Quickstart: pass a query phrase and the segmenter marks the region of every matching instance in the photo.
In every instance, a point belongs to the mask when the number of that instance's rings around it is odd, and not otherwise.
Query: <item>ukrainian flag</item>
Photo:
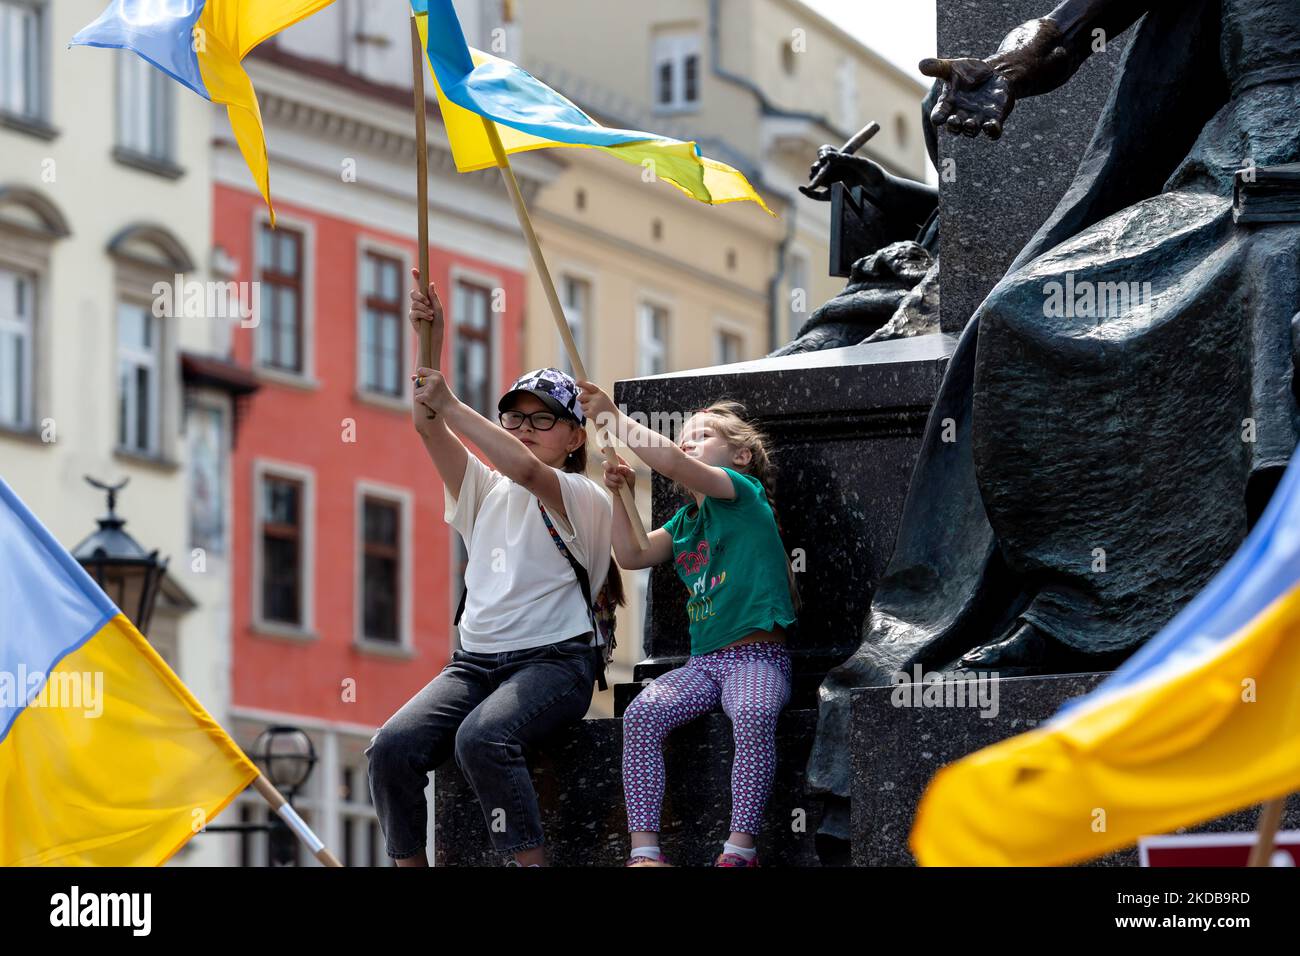
[[[256,768],[84,570],[0,479],[0,865],[157,865],[163,863],[259,775]]]
[[[921,801],[910,841],[914,855],[924,865],[1057,865],[1085,860],[1134,843],[1141,836],[1165,833],[1300,790],[1300,460],[1293,459],[1262,518],[1230,562],[1190,604],[1094,692],[1067,705],[1049,723],[951,764],[938,774]]]
[[[598,149],[627,163],[642,166],[648,162],[657,176],[696,200],[711,204],[752,200],[771,215],[775,215],[744,176],[735,168],[701,155],[698,145],[644,132],[603,127],[572,102],[513,63],[469,47],[451,0],[410,0],[426,50],[455,163],[461,173],[498,165],[482,120],[495,121],[507,155],[540,148],[573,147]]]
[[[268,162],[264,128],[255,92],[241,61],[262,41],[327,6],[333,0],[113,0],[99,18],[76,34],[69,45],[129,49],[205,99],[227,106],[228,117],[240,149],[258,189],[270,209],[273,226],[275,213],[270,200]]]

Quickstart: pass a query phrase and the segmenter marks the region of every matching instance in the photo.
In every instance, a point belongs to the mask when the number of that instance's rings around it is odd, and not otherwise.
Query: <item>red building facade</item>
[[[415,365],[415,343],[405,316],[415,244],[319,211],[283,206],[273,233],[258,195],[217,186],[215,228],[218,242],[248,269],[239,281],[260,282],[263,308],[256,328],[241,329],[235,340],[235,358],[264,374],[263,386],[247,408],[234,458],[234,673],[233,706],[378,725],[436,673],[451,655],[451,560],[441,482],[411,424],[409,376]],[[431,274],[447,302],[448,337],[441,363],[448,370],[485,360],[496,366],[490,374],[470,376],[461,390],[496,396],[494,386],[519,370],[523,275],[433,247],[430,259]],[[371,345],[391,335],[398,341],[393,350]],[[491,313],[492,298],[504,298],[504,311]],[[297,304],[313,313],[285,319]],[[276,314],[269,297],[291,303]],[[280,329],[291,321],[300,331]]]

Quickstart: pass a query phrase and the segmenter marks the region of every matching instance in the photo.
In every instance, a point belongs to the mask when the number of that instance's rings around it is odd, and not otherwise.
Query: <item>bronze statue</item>
[[[1300,162],[1300,0],[1067,0],[1046,16],[1013,29],[997,52],[986,59],[926,60],[921,69],[938,80],[932,122],[952,134],[997,139],[1021,98],[1046,94],[1066,83],[1099,43],[1137,25],[1099,124],[1067,195],[970,320],[953,355],[922,441],[893,557],[875,594],[859,651],[829,675],[821,687],[818,735],[808,767],[809,787],[828,796],[827,835],[843,835],[842,798],[848,798],[848,693],[852,687],[880,685],[917,664],[928,670],[975,669],[1009,675],[1105,669],[1122,660],[1173,616],[1226,563],[1263,507],[1297,442],[1297,407],[1291,325],[1300,308],[1300,221],[1237,222],[1232,209],[1237,172]]]
[[[800,190],[813,199],[832,203],[832,275],[845,275],[850,279],[844,291],[812,313],[791,342],[769,354],[773,357],[939,332],[938,190],[930,185],[896,176],[874,161],[854,154],[879,126],[873,123],[843,147],[823,146],[810,170],[810,186]],[[937,163],[935,136],[926,122],[927,144],[932,160]],[[923,106],[927,115],[935,103],[929,98]]]

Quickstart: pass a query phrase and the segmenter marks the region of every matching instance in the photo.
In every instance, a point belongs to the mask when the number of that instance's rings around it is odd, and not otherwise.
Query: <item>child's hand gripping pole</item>
[[[588,376],[574,341],[549,269],[546,263],[515,176],[493,120],[483,119],[484,126],[496,160],[508,188],[514,207],[570,362],[578,379],[586,380]],[[641,522],[631,490],[624,485],[619,496],[640,550],[646,550],[649,546],[647,535]],[[617,456],[600,428],[596,428],[597,445],[606,462],[617,465]]]

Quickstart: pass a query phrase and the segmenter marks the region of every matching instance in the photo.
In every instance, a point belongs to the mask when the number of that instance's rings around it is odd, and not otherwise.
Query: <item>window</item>
[[[148,306],[124,303],[118,306],[118,445],[127,451],[155,456],[161,453],[159,445],[161,324]]]
[[[118,50],[118,146],[131,153],[165,162],[173,160],[174,83],[167,75],[135,54]]]
[[[455,382],[459,397],[478,412],[494,421],[496,416],[492,392],[492,337],[490,304],[491,293],[488,288],[458,280],[455,287],[453,309],[455,328],[454,350]]]
[[[372,252],[365,252],[362,265],[362,300],[360,357],[361,365],[361,390],[397,397],[402,397],[404,386],[402,379],[404,365],[403,344],[405,340],[400,277],[403,270],[402,262],[396,258]]]
[[[262,509],[261,544],[262,552],[261,583],[262,595],[261,616],[265,621],[299,627],[305,626],[303,588],[304,485],[302,481],[274,475],[265,475],[262,480]]]
[[[45,4],[27,0],[0,0],[0,111],[28,119],[43,119],[45,111],[43,84],[44,56]]]
[[[793,76],[796,71],[798,52],[796,49],[794,38],[790,38],[782,42],[780,55],[783,69],[787,75]]]
[[[258,362],[264,366],[296,374],[304,374],[303,349],[303,234],[282,226],[273,230],[267,222],[260,227],[259,257],[261,293],[257,345]]]
[[[362,531],[362,583],[363,639],[395,644],[400,643],[401,573],[401,504],[367,495],[363,500]]]
[[[591,290],[588,282],[565,275],[561,281],[561,294],[566,320],[579,353],[587,363],[587,372],[590,377],[594,374],[588,357],[590,353],[585,335],[590,307]],[[560,342],[560,357],[557,367],[571,375],[575,373],[562,342]]]
[[[672,32],[656,36],[653,43],[652,58],[654,74],[654,102],[659,111],[682,111],[694,109],[698,105],[700,96],[700,39],[698,34],[693,32]]]
[[[34,278],[28,275],[0,268],[0,425],[21,429],[30,427],[32,420],[33,389],[32,382],[32,356],[35,308],[34,299]]]
[[[790,278],[790,307],[788,336],[791,341],[795,338],[808,316],[808,308],[810,269],[808,258],[799,252],[791,255],[789,272]]]
[[[639,331],[639,374],[643,376],[659,374],[667,371],[667,359],[668,311],[660,306],[644,303],[640,308]]]
[[[228,454],[226,415],[222,408],[205,400],[194,401],[187,413],[186,430],[190,476],[189,497],[189,520],[190,548],[202,548],[208,556],[223,556],[226,551],[226,477]]]
[[[844,58],[837,69],[836,81],[839,101],[840,125],[847,129],[856,127],[859,120],[857,76],[855,64],[852,59]]]
[[[714,364],[719,365],[733,364],[742,360],[743,340],[739,335],[719,328],[715,333]]]
[[[365,866],[376,867],[389,865],[381,833],[371,801],[366,771],[363,763],[356,766],[345,765],[341,767],[341,781],[339,791],[340,805],[339,810],[342,826],[342,863],[347,867]]]

